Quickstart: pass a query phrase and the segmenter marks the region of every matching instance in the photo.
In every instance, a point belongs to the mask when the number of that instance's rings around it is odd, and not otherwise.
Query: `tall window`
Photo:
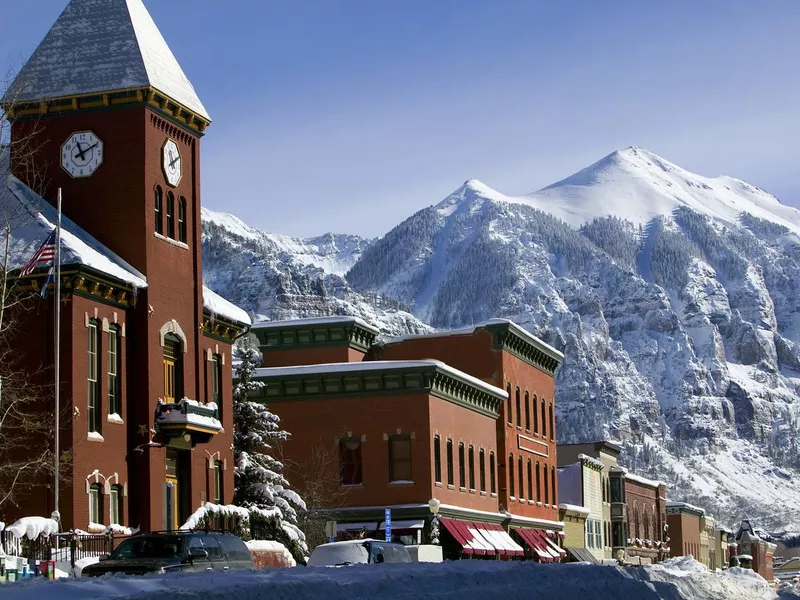
[[[434,481],[441,484],[441,443],[440,438],[437,434],[434,438]]]
[[[213,354],[211,364],[211,401],[216,404],[218,413],[218,419],[222,420],[222,399],[221,395],[222,385],[222,357],[218,354]]]
[[[180,242],[186,243],[187,237],[187,222],[186,199],[182,196],[178,202],[178,238]]]
[[[509,454],[508,460],[508,464],[509,488],[509,497],[516,497],[515,491],[514,470],[514,459],[513,454]]]
[[[532,407],[533,417],[533,429],[534,433],[538,433],[539,429],[538,422],[538,402],[537,397],[534,393],[532,401],[533,403]]]
[[[525,430],[530,432],[530,409],[529,394],[526,390],[524,402],[525,404]]]
[[[474,447],[469,445],[468,454],[469,480],[469,490],[475,490],[475,474],[474,451]]]
[[[101,409],[99,375],[100,368],[99,327],[99,323],[93,319],[89,321],[88,334],[88,426],[90,432],[101,433]]]
[[[121,357],[121,334],[119,326],[113,325],[109,327],[108,346],[108,385],[109,407],[109,413],[113,413],[121,416],[122,412],[120,389]]]
[[[485,451],[482,447],[479,451],[479,474],[480,492],[486,492],[485,466]]]
[[[458,450],[459,466],[459,484],[460,488],[466,488],[465,465],[465,450],[463,442],[459,442]]]
[[[522,413],[521,406],[521,396],[519,387],[517,387],[515,392],[516,406],[516,426],[521,428],[521,417]]]
[[[520,499],[524,499],[524,488],[523,459],[521,455],[518,458],[518,473],[519,495]]]
[[[361,441],[357,438],[349,438],[340,440],[339,447],[340,469],[340,480],[342,485],[359,485],[363,483],[362,457]]]
[[[164,345],[162,349],[163,355],[164,377],[164,401],[168,403],[175,402],[182,397],[182,344],[178,337],[168,333],[165,337]]]
[[[534,499],[533,490],[532,464],[531,459],[528,459],[527,464],[527,492],[529,501]]]
[[[446,446],[447,473],[447,483],[450,487],[454,485],[454,479],[453,456],[453,443],[451,439],[447,439]]]
[[[223,494],[223,463],[217,459],[214,464],[214,503],[220,505],[224,503]]]
[[[551,442],[554,438],[554,416],[553,403],[551,402],[549,406],[549,433]]]
[[[175,199],[173,193],[169,192],[167,195],[166,217],[167,227],[167,237],[174,239],[175,237]]]
[[[546,413],[546,400],[542,398],[541,407],[541,420],[542,436],[545,437],[547,436]]]
[[[495,456],[494,452],[490,452],[489,466],[490,488],[490,494],[496,494],[496,471]]]
[[[159,234],[163,234],[164,229],[163,218],[163,193],[161,187],[157,187],[155,191],[154,207],[155,209],[155,231]]]
[[[544,503],[549,505],[549,495],[548,478],[547,467],[545,464],[543,468],[544,474],[543,472],[544,492]]]
[[[555,466],[551,466],[551,505],[557,505],[556,482],[556,471]]]
[[[405,482],[413,480],[412,474],[411,453],[411,441],[410,436],[404,435],[396,435],[389,438],[389,453],[390,481],[400,481]]]
[[[536,480],[536,501],[540,503],[542,502],[541,489],[540,465],[540,464],[537,460],[535,468]]]
[[[89,493],[89,513],[90,523],[103,524],[102,487],[99,483],[95,483],[90,486]]]
[[[512,409],[511,385],[510,382],[507,386],[507,393],[508,397],[507,402],[507,421],[510,426],[513,422]]]
[[[110,517],[110,524],[123,524],[122,518],[123,512],[122,508],[123,496],[122,488],[118,485],[112,485],[110,489],[109,501]]]

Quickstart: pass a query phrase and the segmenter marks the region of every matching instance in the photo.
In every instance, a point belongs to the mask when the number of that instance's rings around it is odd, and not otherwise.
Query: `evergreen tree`
[[[250,531],[252,539],[271,539],[283,543],[298,562],[305,563],[308,553],[304,535],[297,525],[298,510],[306,510],[305,502],[290,487],[283,474],[284,468],[282,463],[272,455],[279,443],[287,439],[290,435],[279,427],[280,418],[269,411],[266,405],[248,399],[249,393],[260,388],[263,384],[253,379],[257,363],[257,352],[249,340],[245,339],[235,352],[240,362],[235,369],[237,382],[233,393],[235,485],[234,504],[250,510]]]

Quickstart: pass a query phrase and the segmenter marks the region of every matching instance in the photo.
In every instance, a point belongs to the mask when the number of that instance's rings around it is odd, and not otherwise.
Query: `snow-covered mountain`
[[[377,324],[388,336],[431,331],[429,327],[407,312],[400,302],[374,294],[356,293],[342,276],[357,260],[371,241],[354,235],[326,234],[315,238],[303,239],[268,233],[249,226],[235,216],[202,209],[202,235],[204,282],[215,291],[253,314],[255,320],[273,320],[330,315],[355,315]]]
[[[559,183],[524,197],[509,197],[472,179],[440,203],[415,214],[365,249],[346,277],[355,289],[397,299],[423,320],[438,328],[458,327],[493,317],[511,318],[565,352],[566,358],[556,383],[560,441],[614,438],[625,443],[627,462],[642,473],[663,478],[671,485],[673,498],[703,505],[730,522],[747,515],[760,517],[764,527],[800,526],[797,437],[800,426],[800,237],[800,214],[764,191],[729,177],[708,178],[690,173],[645,150],[631,147],[614,153]]]

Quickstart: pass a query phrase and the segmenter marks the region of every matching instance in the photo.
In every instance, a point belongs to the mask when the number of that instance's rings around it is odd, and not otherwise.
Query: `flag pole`
[[[57,212],[55,266],[56,275],[55,296],[55,336],[54,360],[55,382],[55,401],[54,418],[55,422],[54,443],[54,516],[60,523],[59,500],[60,456],[60,335],[60,295],[61,253],[61,227],[62,205],[62,190],[58,187],[57,198]]]

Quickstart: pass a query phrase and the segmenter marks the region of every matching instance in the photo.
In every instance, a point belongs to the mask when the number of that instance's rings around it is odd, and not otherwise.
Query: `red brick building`
[[[16,266],[22,266],[55,228],[57,189],[63,189],[61,311],[61,447],[73,455],[67,483],[61,486],[59,505],[64,528],[116,523],[154,530],[175,527],[205,500],[230,501],[233,492],[231,374],[231,343],[250,323],[247,315],[203,286],[200,229],[200,141],[211,119],[140,0],[72,0],[16,78],[2,102],[12,122],[12,142],[29,138],[38,149],[31,164],[18,145],[12,145],[11,164],[0,175],[3,202],[29,217],[13,231]],[[44,380],[52,383],[54,354],[53,297],[37,299],[49,266],[43,265],[29,274],[10,273],[19,290],[33,298],[16,344],[29,368],[45,366]],[[51,481],[42,481],[40,490],[0,515],[7,523],[22,515],[49,515],[55,506]]]
[[[389,508],[396,523],[392,531],[416,541],[427,539],[431,516],[428,504],[431,499],[439,501],[443,528],[442,542],[448,555],[519,556],[525,554],[543,560],[560,559],[563,553],[553,541],[563,527],[558,520],[553,393],[553,375],[563,356],[511,322],[496,320],[463,331],[415,337],[375,345],[378,330],[351,316],[254,324],[252,331],[258,337],[265,367],[256,373],[265,386],[257,395],[267,402],[293,436],[284,449],[289,463],[301,472],[316,453],[327,452],[339,458],[340,479],[331,483],[331,495],[341,499],[331,508],[342,530],[353,528],[378,533],[384,525],[384,509]]]
[[[661,561],[669,557],[666,527],[668,516],[666,495],[667,491],[664,483],[635,475],[631,473],[625,473],[625,494],[628,536],[626,553],[630,560],[643,564]]]

